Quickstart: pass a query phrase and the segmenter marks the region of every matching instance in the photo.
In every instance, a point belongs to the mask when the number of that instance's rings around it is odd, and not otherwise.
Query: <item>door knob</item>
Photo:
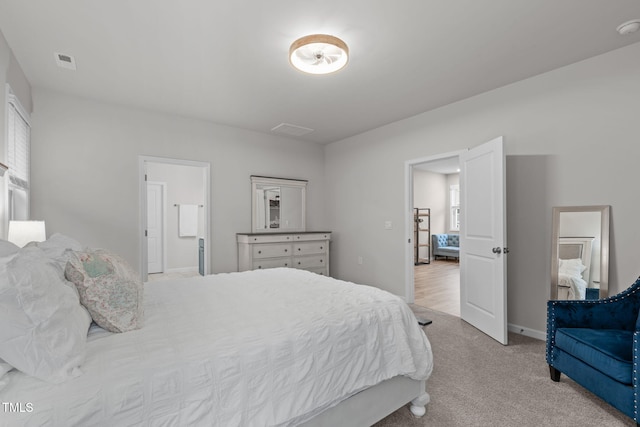
[[[498,254],[499,254],[503,251],[502,250],[500,247],[496,247],[492,249],[492,252]]]

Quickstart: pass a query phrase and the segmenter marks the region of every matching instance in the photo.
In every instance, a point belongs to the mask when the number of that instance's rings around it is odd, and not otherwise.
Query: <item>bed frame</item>
[[[590,277],[592,244],[594,237],[558,237],[558,259],[581,259],[583,264],[586,268],[581,277],[587,282],[588,287],[590,283]],[[558,299],[569,299],[569,288],[564,286],[558,285]]]
[[[331,427],[339,425],[346,427],[355,427],[370,426],[410,402],[410,412],[417,417],[422,417],[426,412],[426,405],[430,402],[430,397],[426,391],[426,382],[413,380],[404,376],[397,376],[362,391],[341,402],[337,405],[326,410],[302,425],[306,427]]]

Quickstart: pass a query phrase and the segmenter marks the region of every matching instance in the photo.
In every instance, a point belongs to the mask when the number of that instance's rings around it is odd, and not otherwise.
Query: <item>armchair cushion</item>
[[[560,349],[616,380],[625,384],[632,384],[632,365],[633,331],[602,329],[568,328],[559,328],[556,332],[555,345]]]

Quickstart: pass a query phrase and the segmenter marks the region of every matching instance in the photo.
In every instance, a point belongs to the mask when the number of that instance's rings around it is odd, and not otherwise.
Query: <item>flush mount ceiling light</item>
[[[326,74],[335,72],[343,68],[348,62],[349,51],[345,42],[338,38],[330,35],[320,34],[315,34],[302,37],[293,42],[289,51],[289,58],[291,65],[301,71],[312,74]]]
[[[617,30],[621,35],[625,35],[633,33],[639,30],[640,28],[640,19],[636,19],[624,23],[618,26]]]

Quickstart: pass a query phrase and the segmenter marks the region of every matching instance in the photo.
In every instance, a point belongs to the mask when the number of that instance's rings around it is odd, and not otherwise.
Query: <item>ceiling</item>
[[[0,0],[0,28],[32,86],[45,88],[93,99],[206,120],[221,124],[268,133],[281,122],[315,129],[298,140],[320,143],[329,143],[639,41],[640,32],[621,37],[615,28],[623,22],[640,17],[640,0],[419,0],[376,1],[368,0],[236,0],[232,1],[176,0]],[[316,76],[296,72],[288,63],[288,48],[296,38],[313,33],[325,33],[340,37],[349,45],[351,56],[346,68],[332,75]],[[55,66],[54,52],[73,56],[77,64],[76,72]]]

